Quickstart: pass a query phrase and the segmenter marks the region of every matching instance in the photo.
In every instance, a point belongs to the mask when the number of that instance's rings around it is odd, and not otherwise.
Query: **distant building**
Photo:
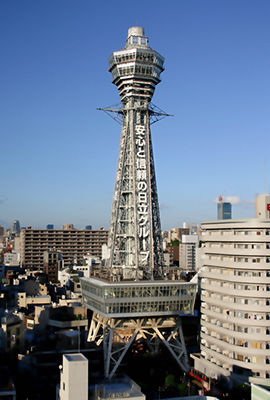
[[[189,271],[195,271],[196,269],[196,257],[199,240],[199,236],[197,235],[182,235],[182,243],[179,244],[179,265],[180,269],[181,269],[188,272]]]
[[[21,248],[21,243],[20,236],[15,236],[13,239],[13,250],[18,251],[20,252]]]
[[[227,202],[220,202],[218,203],[217,204],[217,219],[220,220],[226,219],[230,219],[232,218],[231,203]]]
[[[168,236],[168,238],[169,242],[170,242],[176,239],[180,241],[182,241],[182,235],[188,235],[189,233],[189,228],[173,228],[169,231]]]
[[[16,251],[12,250],[12,252],[8,252],[4,254],[4,262],[5,266],[19,266],[20,264],[21,255],[19,251]]]
[[[92,225],[87,225],[86,227],[85,225],[85,230],[92,230]]]
[[[54,283],[58,282],[58,272],[61,268],[62,264],[61,255],[61,253],[54,250],[46,250],[44,253],[44,262],[43,271],[48,277],[48,281]]]
[[[198,234],[200,229],[200,225],[198,225],[194,223],[188,223],[184,222],[183,224],[183,228],[188,228],[189,230],[189,234],[193,235],[194,234]]]
[[[83,257],[83,265],[73,265],[73,271],[75,271],[80,275],[78,276],[88,277],[88,279],[91,275],[91,271],[96,267],[100,267],[102,262],[101,261],[98,257],[95,257],[91,255],[88,255]],[[103,253],[104,247],[104,246],[108,247],[105,245],[103,245],[102,247],[102,251]]]
[[[5,228],[4,227],[0,225],[0,237],[3,236],[4,236],[5,232]]]
[[[270,195],[268,194],[261,194],[261,195],[256,197],[255,201],[256,207],[256,218],[270,218]]]
[[[15,220],[11,225],[10,233],[13,234],[19,234],[20,232],[20,222],[17,220]]]
[[[49,229],[51,230],[54,229],[54,225],[52,224],[48,224],[47,226],[46,224],[46,229],[50,230]]]
[[[70,268],[66,268],[60,271],[59,270],[58,277],[59,281],[61,286],[66,286],[70,288],[70,283],[71,279],[80,277],[78,272],[74,270],[75,271],[68,269]]]
[[[73,264],[76,257],[77,263],[83,263],[83,257],[89,253],[92,255],[101,259],[102,255],[102,245],[108,241],[108,231],[102,228],[99,230],[75,230],[72,224],[65,224],[64,229],[42,230],[29,227],[21,231],[21,260],[25,268],[43,268],[44,258],[44,252],[53,249],[57,252],[61,252],[65,267]]]
[[[164,254],[164,258],[165,266],[168,267],[172,266],[173,264],[173,253],[171,252],[165,252]]]
[[[51,303],[51,296],[49,295],[45,295],[27,296],[25,292],[16,292],[15,295],[15,301],[16,307],[21,308],[28,308],[28,306],[45,305],[50,305]]]

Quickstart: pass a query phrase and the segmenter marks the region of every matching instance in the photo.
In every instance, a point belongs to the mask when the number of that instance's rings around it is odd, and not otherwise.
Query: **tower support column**
[[[138,318],[103,318],[99,313],[94,312],[88,336],[88,341],[95,341],[98,346],[103,342],[104,358],[104,374],[107,379],[112,379],[127,352],[130,348],[134,341],[142,338],[148,341],[150,348],[154,347],[156,349],[158,344],[164,344],[174,358],[181,369],[185,372],[189,372],[189,365],[182,328],[181,317],[160,317]]]

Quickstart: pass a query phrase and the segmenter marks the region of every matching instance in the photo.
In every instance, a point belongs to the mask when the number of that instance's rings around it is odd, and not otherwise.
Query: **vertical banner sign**
[[[146,165],[146,144],[145,135],[146,131],[144,125],[136,125],[135,128],[136,159],[136,178],[137,206],[138,221],[139,225],[138,232],[139,243],[140,265],[146,265],[148,261],[149,253],[149,242],[147,239],[149,236],[149,212],[148,201],[149,197],[148,190],[147,178]]]

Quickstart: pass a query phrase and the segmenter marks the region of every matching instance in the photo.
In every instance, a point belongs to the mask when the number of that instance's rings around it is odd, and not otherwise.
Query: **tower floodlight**
[[[102,109],[122,125],[108,241],[108,258],[104,266],[93,269],[91,278],[81,278],[83,301],[93,312],[88,339],[104,346],[104,368],[106,378],[112,378],[134,340],[139,337],[147,339],[150,347],[157,350],[158,342],[162,341],[185,372],[189,369],[188,360],[179,316],[193,313],[196,285],[192,283],[181,281],[180,270],[165,267],[161,237],[160,217],[150,125],[169,115],[150,103],[156,86],[161,81],[160,76],[164,69],[164,58],[158,53],[150,48],[143,28],[137,26],[129,29],[125,48],[112,54],[109,58],[109,70],[112,74],[112,82],[117,86],[121,99],[121,104]]]

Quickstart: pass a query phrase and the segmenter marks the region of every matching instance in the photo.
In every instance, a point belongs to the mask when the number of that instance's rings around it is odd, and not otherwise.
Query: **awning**
[[[192,383],[196,385],[201,388],[203,387],[202,383],[196,380],[192,380]]]

